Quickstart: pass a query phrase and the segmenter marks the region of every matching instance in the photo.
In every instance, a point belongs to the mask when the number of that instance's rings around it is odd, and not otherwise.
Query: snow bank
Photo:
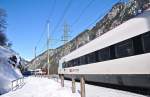
[[[6,93],[7,92],[11,90],[11,81],[12,81],[18,78],[22,77],[22,75],[20,71],[17,67],[13,67],[10,63],[9,60],[10,62],[9,58],[14,55],[19,56],[14,52],[12,52],[12,50],[5,48],[0,46],[0,94]]]

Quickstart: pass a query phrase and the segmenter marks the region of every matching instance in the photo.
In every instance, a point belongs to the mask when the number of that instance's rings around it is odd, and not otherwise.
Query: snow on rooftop
[[[1,96],[2,97],[80,97],[80,84],[78,83],[76,83],[76,93],[72,93],[71,90],[71,81],[65,81],[65,87],[61,87],[60,83],[60,79],[58,82],[56,80],[52,79],[36,77],[28,77],[26,78],[25,79],[25,83],[26,83],[22,88],[15,91],[12,91],[8,93]],[[95,86],[89,85],[86,84],[86,97],[147,97],[142,95],[131,93],[129,92],[116,90],[102,87]]]

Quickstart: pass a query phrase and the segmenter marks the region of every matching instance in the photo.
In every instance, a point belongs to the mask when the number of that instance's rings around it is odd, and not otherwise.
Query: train
[[[145,90],[150,93],[150,9],[147,9],[142,13],[130,19],[113,29],[100,36],[86,44],[73,51],[59,60],[59,64],[58,73],[64,75],[66,79],[67,78],[71,78],[73,77],[78,80],[80,76],[84,76],[86,81],[90,83],[94,83],[102,85],[105,84],[109,86],[127,87],[127,89],[132,88],[131,90],[138,89],[145,91]]]

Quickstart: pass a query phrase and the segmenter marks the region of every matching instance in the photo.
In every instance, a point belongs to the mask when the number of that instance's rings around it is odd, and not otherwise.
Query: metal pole
[[[35,59],[36,57],[36,51],[37,47],[35,45]]]
[[[50,26],[49,28],[50,24],[49,26],[49,21],[47,21],[47,66],[48,64],[47,68],[48,74],[46,75],[49,75],[49,43],[50,35],[49,37]]]
[[[66,44],[68,40],[68,37],[69,27],[67,23],[64,23],[64,34],[63,38],[64,44]]]
[[[35,60],[36,60],[36,45],[34,49],[35,56]],[[34,63],[34,71],[36,68],[36,63]],[[36,62],[37,61],[35,61],[35,62]],[[35,76],[35,73],[34,74]]]
[[[82,75],[80,80],[81,90],[81,97],[86,97],[85,94],[85,80],[83,76]]]
[[[75,80],[72,76],[72,93],[75,93],[76,92],[75,81]]]
[[[61,76],[61,86],[64,87],[64,75],[63,74],[59,75]]]

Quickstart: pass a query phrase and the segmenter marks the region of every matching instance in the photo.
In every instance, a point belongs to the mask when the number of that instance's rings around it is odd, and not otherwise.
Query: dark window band
[[[150,52],[150,31],[145,33],[134,37],[123,41],[113,45],[107,47],[96,51],[77,58],[67,62],[63,63],[63,68],[71,67],[75,66],[84,65],[92,63],[100,62],[109,60],[121,58],[131,56],[142,54]]]

